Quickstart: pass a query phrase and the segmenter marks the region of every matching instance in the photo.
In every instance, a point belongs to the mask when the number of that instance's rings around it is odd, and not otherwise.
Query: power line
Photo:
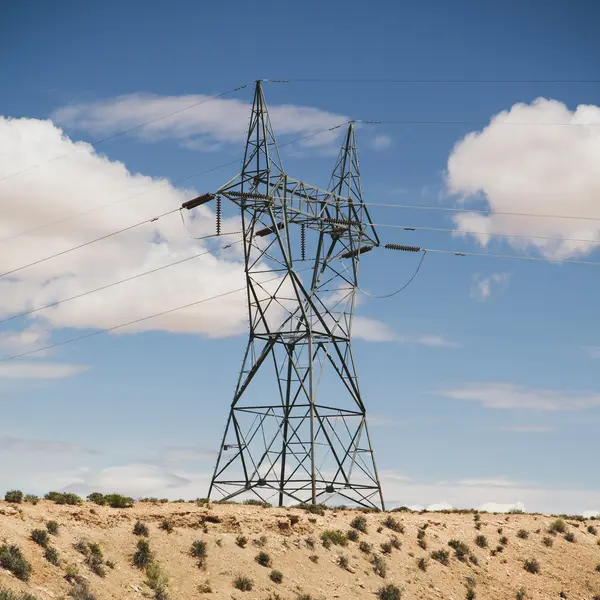
[[[441,228],[425,227],[409,225],[389,224],[383,224],[373,223],[373,226],[402,229],[406,231],[422,231],[448,233],[456,234],[454,233],[477,235],[485,235],[495,237],[503,237],[525,239],[536,239],[552,241],[567,241],[598,244],[600,240],[595,240],[575,238],[570,238],[554,236],[547,236],[528,234],[518,234],[498,232],[485,232],[460,229]]]
[[[183,108],[172,111],[150,120],[124,130],[115,133],[103,138],[88,143],[96,146],[113,139],[169,117],[186,111],[229,94],[244,89],[250,84],[247,83],[240,86],[215,95],[196,102]],[[68,152],[30,166],[18,171],[9,174],[0,178],[0,182],[29,171],[41,166],[71,155],[73,152]],[[75,151],[79,150],[76,146]]]
[[[599,84],[600,80],[594,79],[499,79],[470,79],[466,78],[462,79],[438,78],[423,79],[411,78],[295,78],[291,79],[277,80],[286,83],[358,83],[362,84],[366,83],[385,84]]]
[[[571,123],[549,122],[499,122],[488,120],[431,120],[409,119],[399,119],[397,120],[357,120],[354,122],[365,124],[409,125],[458,125],[479,126],[483,125],[490,126],[506,126],[555,127],[563,127],[561,126],[575,127],[600,126],[600,122],[592,123]]]
[[[135,275],[99,287],[79,294],[22,312],[0,320],[0,325],[19,318],[24,317],[49,308],[107,289],[160,271],[215,252],[226,249],[241,242],[241,239],[222,246],[218,248],[199,253]],[[237,234],[242,232],[228,232],[219,235],[224,236]],[[212,234],[197,239],[202,240],[218,236]]]

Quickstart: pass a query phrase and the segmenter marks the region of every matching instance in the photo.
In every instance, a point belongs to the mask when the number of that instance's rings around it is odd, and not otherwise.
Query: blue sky
[[[74,140],[91,142],[164,113],[259,78],[324,79],[520,80],[524,83],[357,83],[295,82],[264,85],[281,144],[349,119],[431,121],[436,123],[363,125],[357,129],[366,202],[447,207],[470,206],[501,211],[598,216],[600,140],[599,83],[560,83],[556,80],[596,80],[599,64],[596,24],[600,9],[592,2],[477,3],[473,2],[276,3],[108,2],[95,6],[69,2],[10,7],[0,25],[0,114],[4,116],[0,146],[0,178],[73,149],[56,128]],[[597,319],[598,267],[428,254],[414,283],[389,301],[361,297],[358,315],[381,322],[386,335],[369,334],[367,321],[355,341],[356,358],[388,502],[425,506],[444,502],[462,506],[524,503],[526,509],[577,512],[600,509],[600,491],[596,479],[600,409],[600,326]],[[38,493],[50,488],[119,488],[140,495],[202,496],[221,434],[246,340],[239,301],[163,323],[155,330],[96,337],[27,359],[22,371],[16,362],[0,363],[0,488],[20,487]],[[218,112],[183,111],[178,119],[97,145],[98,158],[90,148],[0,182],[1,239],[156,186],[129,173],[174,181],[241,157],[240,133],[252,86],[231,95]],[[102,296],[1,325],[0,346],[5,357],[238,286],[235,252],[225,263],[190,264],[176,277],[147,278],[114,296]],[[570,238],[600,240],[600,223],[501,217],[453,219],[453,212],[372,208],[374,222],[435,228],[497,231],[559,238],[557,245],[515,245],[515,238],[483,238],[381,227],[382,241],[461,251],[600,261],[597,244],[569,244]],[[162,256],[146,231],[33,268],[1,283],[4,316],[145,270]],[[174,207],[193,192],[215,189],[237,172],[230,166],[53,228],[4,242],[2,272]],[[291,175],[325,187],[339,141],[318,135],[314,146],[294,144],[282,149],[283,164]],[[378,251],[361,260],[362,287],[381,295],[402,285],[413,273],[419,257]],[[169,255],[180,257],[196,248],[175,217],[158,232],[171,243]],[[470,144],[455,145],[471,132],[480,131],[502,110],[518,125],[490,127]],[[200,235],[213,225],[193,222]],[[292,118],[280,106],[294,105]]]

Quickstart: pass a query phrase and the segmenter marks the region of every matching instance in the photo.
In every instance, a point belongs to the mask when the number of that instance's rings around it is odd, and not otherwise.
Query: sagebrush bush
[[[363,533],[367,533],[367,520],[363,515],[356,516],[351,522],[350,526],[354,529]]]
[[[470,552],[469,548],[467,544],[457,539],[453,539],[448,542],[449,546],[454,549],[456,558],[459,560],[464,562],[468,557]]]
[[[49,534],[57,536],[59,532],[59,525],[56,521],[52,520],[51,520],[46,523],[46,530],[47,530]]]
[[[487,538],[483,535],[477,535],[475,539],[475,543],[478,547],[482,548],[486,548],[488,547],[488,543]]]
[[[171,521],[167,519],[164,519],[161,523],[159,527],[168,533],[170,533],[173,531],[174,527]]]
[[[347,570],[349,566],[349,562],[348,558],[344,555],[340,554],[337,558],[337,563],[339,567],[345,570]]]
[[[62,505],[78,505],[83,502],[82,498],[77,495],[73,493],[64,493],[53,491],[47,493],[44,497],[47,500],[53,501],[57,504]]]
[[[272,570],[269,576],[270,578],[274,583],[281,584],[283,580],[283,575],[280,571],[276,570]]]
[[[387,541],[380,544],[380,548],[382,553],[387,554],[391,554],[392,548],[392,544],[388,541]]]
[[[254,545],[261,548],[265,547],[267,545],[268,539],[266,535],[263,535],[259,537],[261,538],[256,538],[252,540],[253,545]]]
[[[321,516],[325,515],[326,506],[322,504],[302,504],[298,507],[309,513],[314,514]]]
[[[423,550],[427,550],[427,546],[428,547],[426,539],[422,538],[424,539],[419,539],[418,542],[419,547],[423,549]]]
[[[501,538],[500,536],[499,542],[502,546],[506,546],[508,543],[508,539],[506,536],[502,536]]]
[[[576,539],[574,534],[571,532],[567,532],[566,534],[565,532],[564,539],[567,541],[573,543],[575,543]]]
[[[24,497],[24,501],[33,505],[37,505],[39,501],[39,497],[37,495],[31,494],[26,494]]]
[[[44,554],[44,558],[50,563],[56,566],[58,566],[60,562],[58,551],[52,547],[46,547]]]
[[[271,567],[272,562],[270,557],[268,553],[262,551],[260,551],[257,556],[256,554],[255,561],[262,566],[267,567]]]
[[[376,595],[380,600],[401,600],[401,590],[396,586],[392,584],[389,584],[383,587],[382,587],[377,590]]]
[[[31,565],[24,557],[19,547],[15,545],[0,545],[0,567],[1,567],[11,572],[14,576],[23,581],[28,581],[31,573]]]
[[[43,547],[47,547],[49,541],[49,537],[47,531],[42,529],[33,529],[30,535],[31,539],[37,544]]]
[[[168,598],[167,592],[168,584],[168,578],[158,563],[153,561],[146,568],[147,583],[154,592],[155,600],[167,600]]]
[[[346,535],[349,541],[357,542],[359,539],[359,532],[353,529],[351,529],[347,531]]]
[[[388,528],[397,533],[403,534],[405,530],[403,524],[401,523],[391,516],[388,516],[382,523],[383,526]]]
[[[0,600],[38,600],[38,597],[31,595],[27,593],[23,593],[22,595],[18,595],[7,589],[0,588]]]
[[[101,506],[106,504],[106,499],[104,495],[100,493],[96,492],[92,492],[94,493],[91,493],[87,496],[87,500]]]
[[[133,534],[139,536],[148,537],[149,535],[149,531],[147,526],[142,522],[138,520],[134,525],[133,530]]]
[[[348,540],[347,535],[343,532],[339,530],[326,530],[321,533],[321,539],[324,547],[328,548],[332,545],[347,546]]]
[[[551,533],[559,533],[564,534],[567,530],[567,526],[566,522],[562,519],[558,518],[551,523],[548,530]]]
[[[385,561],[381,556],[377,555],[372,555],[371,560],[371,564],[373,568],[374,573],[381,577],[381,578],[385,578],[387,574],[387,565]]]
[[[534,574],[535,574],[539,573],[540,569],[540,565],[538,561],[534,558],[530,559],[526,559],[524,562],[524,569],[528,572]]]
[[[449,552],[443,549],[439,549],[441,550],[434,551],[429,555],[432,559],[437,561],[446,566],[449,564]]]
[[[234,580],[233,584],[235,588],[241,591],[251,591],[253,587],[253,580],[248,577],[241,575],[237,575]]]
[[[152,560],[152,555],[148,541],[142,539],[138,541],[137,545],[137,549],[133,556],[132,562],[134,566],[141,569],[145,569],[149,565]]]
[[[207,543],[202,540],[197,540],[192,543],[190,551],[191,555],[195,558],[202,559],[206,558],[207,554]]]
[[[476,592],[474,588],[468,585],[467,584],[466,593],[466,597],[465,595],[466,600],[475,600],[476,596]]]
[[[553,544],[553,539],[550,537],[546,536],[542,539],[542,543],[547,547],[551,547]]]
[[[397,536],[392,536],[390,539],[390,544],[391,544],[393,548],[398,550],[402,547],[402,543],[398,538]]]
[[[420,557],[417,561],[418,568],[422,571],[424,571],[424,573],[427,569],[428,563],[426,558],[422,557]]]
[[[197,586],[197,591],[202,594],[212,593],[213,592],[212,587],[209,581],[207,579],[206,581],[202,583]]]
[[[600,564],[599,562],[596,566],[595,570],[600,573]]]
[[[372,549],[372,545],[365,541],[361,541],[359,544],[359,550],[364,553],[367,554],[371,553]]]
[[[516,600],[525,600],[526,596],[526,592],[524,588],[521,588],[517,591],[516,596]]]
[[[6,502],[15,503],[21,503],[23,500],[23,496],[24,498],[23,492],[19,490],[10,490],[12,491],[7,491],[4,498]]]
[[[528,539],[529,535],[529,534],[526,530],[522,529],[519,529],[516,535],[517,535],[518,538],[523,539]]]
[[[314,555],[314,554],[309,556],[309,560],[311,560],[311,562],[316,563],[314,564],[318,563],[319,558],[318,555]]]
[[[70,589],[68,593],[69,597],[73,600],[96,600],[95,596],[90,592],[88,585],[83,579],[74,583]]]
[[[593,535],[597,535],[597,530],[594,526],[590,525],[587,528],[587,532]]]
[[[246,505],[255,506],[259,506],[263,508],[271,508],[272,504],[268,502],[256,499],[246,499],[248,500],[244,500],[243,504]]]
[[[237,545],[241,548],[245,548],[248,542],[248,540],[246,536],[242,535],[238,535],[235,540]]]

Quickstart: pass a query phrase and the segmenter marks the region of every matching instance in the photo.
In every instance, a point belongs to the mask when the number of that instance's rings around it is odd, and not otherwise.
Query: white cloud
[[[146,141],[157,141],[167,139],[179,139],[187,148],[208,151],[217,149],[223,144],[239,144],[244,143],[252,104],[236,99],[217,98],[185,110],[189,107],[207,100],[210,96],[200,95],[168,96],[136,93],[98,101],[67,106],[59,109],[53,115],[53,119],[61,125],[74,130],[90,132],[95,135],[108,135],[143,124],[154,119],[161,119],[135,130],[132,134]],[[289,135],[300,136],[312,134],[338,125],[347,121],[348,117],[311,107],[284,104],[269,106],[270,117],[275,130],[280,138]],[[341,129],[330,132],[325,132],[302,141],[301,146],[314,148],[330,146],[339,136]],[[159,118],[175,111],[182,111],[165,118]]]
[[[458,229],[481,232],[474,236],[483,247],[490,243],[489,232],[499,232],[526,236],[522,238],[506,238],[507,243],[519,250],[532,248],[549,258],[564,258],[588,254],[600,244],[600,221],[549,218],[517,217],[499,214],[505,212],[584,216],[598,216],[597,201],[600,194],[600,107],[582,104],[572,111],[558,101],[540,98],[529,104],[519,103],[493,117],[489,125],[481,131],[470,133],[455,146],[449,158],[447,168],[447,185],[449,192],[470,201],[483,193],[492,214],[461,213],[453,218]],[[532,236],[558,237],[558,241],[537,239]],[[566,238],[585,239],[593,242],[570,241]]]
[[[586,348],[588,355],[591,359],[600,359],[600,346],[595,346],[597,347],[590,347]]]
[[[508,503],[504,503],[504,504],[492,502],[488,502],[481,505],[478,509],[479,510],[492,513],[508,513],[512,511],[525,511],[525,506],[522,502]]]
[[[352,337],[354,338],[372,342],[396,342],[420,345],[431,347],[439,347],[456,348],[460,345],[447,339],[442,336],[433,334],[399,334],[394,331],[390,325],[378,320],[362,316],[354,316],[352,324]]]
[[[0,364],[0,379],[60,379],[70,377],[78,374],[88,369],[88,366],[75,364],[52,362],[26,361],[28,362],[9,362]]]
[[[372,147],[376,150],[384,150],[389,148],[392,144],[392,140],[390,136],[383,134],[378,134],[373,138],[372,143]]]
[[[476,402],[487,408],[498,409],[514,409],[544,411],[574,411],[595,408],[600,406],[600,394],[580,391],[569,392],[556,390],[536,388],[529,388],[508,383],[494,382],[486,383],[471,383],[459,388],[437,392],[443,396],[455,399]]]
[[[492,293],[492,289],[496,287],[501,290],[505,290],[508,286],[510,275],[509,273],[494,273],[488,276],[483,276],[479,274],[475,274],[472,279],[471,296],[481,301],[488,299]]]
[[[522,425],[520,426],[509,426],[499,427],[499,431],[504,431],[518,433],[548,433],[557,431],[557,428],[552,426],[538,425]]]
[[[519,484],[504,477],[497,477],[495,478],[483,478],[463,479],[458,482],[460,485],[480,487],[514,487]]]
[[[8,435],[0,435],[0,451],[8,451],[22,453],[64,453],[68,454],[79,453],[97,453],[77,444],[65,442],[12,437]]]

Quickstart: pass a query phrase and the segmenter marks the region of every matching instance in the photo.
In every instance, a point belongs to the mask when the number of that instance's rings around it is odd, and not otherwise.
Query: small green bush
[[[121,494],[109,494],[104,497],[106,504],[113,508],[130,508],[133,506],[134,502],[133,498],[120,495]]]
[[[69,597],[73,600],[96,600],[95,596],[90,591],[87,583],[83,580],[79,580],[71,587],[68,593]]]
[[[528,539],[529,535],[529,534],[526,530],[522,529],[519,529],[516,535],[517,535],[518,538],[523,539]]]
[[[171,533],[174,529],[174,527],[170,520],[166,519],[164,519],[161,523],[159,527],[168,533]]]
[[[168,578],[158,563],[153,561],[146,568],[147,585],[155,592],[154,600],[167,600],[168,598],[167,592],[168,584]]]
[[[564,534],[567,530],[567,526],[566,522],[562,519],[558,518],[551,523],[548,530],[551,533],[559,533]]]
[[[152,555],[148,541],[142,539],[138,541],[137,545],[137,549],[133,556],[133,565],[141,569],[145,569],[149,565],[152,560]]]
[[[402,543],[396,536],[392,536],[390,539],[390,543],[394,549],[398,550],[401,549],[402,545]]]
[[[427,569],[428,563],[426,558],[422,557],[420,557],[417,562],[418,567],[421,571],[425,572]]]
[[[553,544],[553,539],[550,537],[546,536],[542,539],[542,543],[547,547],[551,547]]]
[[[401,590],[396,586],[392,584],[389,584],[383,587],[382,587],[377,590],[376,595],[380,600],[401,600]]]
[[[449,564],[449,552],[443,549],[441,549],[431,553],[430,555],[432,559],[437,561],[446,566]]]
[[[213,592],[212,587],[209,581],[207,579],[206,581],[198,585],[197,590],[199,593],[204,594],[211,593]]]
[[[274,583],[281,584],[283,580],[283,575],[280,571],[276,570],[272,570],[269,576],[270,578]]]
[[[540,566],[539,562],[535,559],[528,559],[524,561],[524,569],[528,572],[533,574],[537,574],[540,570]]]
[[[314,554],[309,556],[309,560],[311,560],[311,562],[316,563],[314,564],[318,563],[319,558],[318,555],[314,555]]]
[[[593,535],[597,535],[597,530],[594,526],[590,525],[587,528],[587,532]]]
[[[25,593],[21,595],[18,595],[7,589],[0,588],[0,600],[38,600],[38,597]]]
[[[367,533],[367,519],[362,515],[358,515],[351,521],[350,526],[354,529],[363,533]]]
[[[405,530],[403,525],[401,523],[391,516],[388,516],[382,523],[383,526],[388,528],[397,533],[403,534]]]
[[[96,504],[102,506],[106,504],[106,499],[104,495],[100,493],[96,492],[92,492],[94,493],[90,493],[87,497],[87,500]]]
[[[359,540],[359,532],[353,529],[351,529],[347,531],[346,535],[349,541],[356,542]]]
[[[35,529],[31,532],[30,536],[33,541],[39,545],[45,548],[49,542],[49,538],[48,534],[46,530],[39,529]]]
[[[600,574],[600,563],[598,563],[595,568],[596,572],[599,572]]]
[[[381,556],[377,555],[372,555],[371,560],[371,564],[373,568],[374,573],[381,577],[381,578],[385,578],[387,574],[387,565],[385,561]]]
[[[149,536],[149,531],[147,526],[142,522],[138,520],[134,525],[133,532],[133,534],[138,536],[147,537]]]
[[[372,545],[365,541],[361,541],[359,544],[359,550],[364,553],[366,554],[370,554],[372,550]]]
[[[37,495],[31,494],[26,494],[24,497],[24,501],[33,505],[37,505],[39,501],[39,497]]]
[[[244,592],[252,590],[253,586],[253,580],[248,577],[241,575],[237,575],[233,583],[234,587],[239,590]]]
[[[246,536],[242,535],[238,535],[235,540],[237,545],[241,548],[245,548],[248,542],[248,540]]]
[[[79,505],[84,501],[79,496],[73,493],[64,493],[53,491],[46,493],[44,499],[52,501],[60,505]]]
[[[268,502],[256,499],[248,499],[243,502],[244,505],[257,506],[259,506],[263,508],[271,508],[272,504]]]
[[[44,553],[44,558],[50,563],[56,566],[58,566],[60,562],[59,557],[58,551],[55,548],[51,547],[47,547]]]
[[[46,523],[46,528],[49,534],[57,536],[59,532],[59,525],[56,521],[52,520],[51,520]]]
[[[10,490],[12,491],[7,491],[4,498],[6,502],[15,503],[21,503],[23,500],[23,496],[24,498],[23,492],[19,490]]]
[[[482,548],[486,548],[488,547],[488,543],[487,538],[483,535],[477,535],[475,539],[475,543],[478,547]]]
[[[470,551],[468,545],[460,540],[453,539],[448,542],[449,546],[454,549],[456,558],[463,562],[468,558]]]
[[[207,557],[207,543],[202,540],[195,540],[192,544],[190,551],[191,555],[199,561],[199,566],[203,566],[205,561]]]
[[[575,543],[576,541],[575,535],[571,532],[567,532],[566,534],[565,532],[564,539],[567,541],[571,543]]]
[[[327,530],[321,533],[321,539],[323,544],[326,548],[332,545],[347,546],[348,539],[345,533],[339,530]]]
[[[24,557],[19,547],[15,545],[0,545],[0,567],[1,567],[11,572],[14,576],[23,581],[28,581],[31,573],[31,565]]]
[[[475,600],[476,596],[476,592],[475,590],[472,586],[468,585],[467,586],[465,599],[466,597],[466,600]]]
[[[270,556],[266,552],[262,551],[258,553],[259,554],[255,557],[255,561],[262,566],[267,567],[271,567],[272,562]]]
[[[388,541],[387,541],[380,544],[380,548],[382,553],[387,554],[391,554],[392,548],[392,544]]]
[[[525,600],[526,596],[526,592],[524,588],[521,588],[517,591],[516,596],[516,600]]]
[[[337,563],[339,567],[345,570],[349,569],[349,562],[348,558],[344,555],[340,554],[337,558]]]
[[[309,513],[314,514],[321,516],[325,515],[326,506],[322,504],[302,504],[298,507]]]
[[[508,543],[508,539],[506,536],[502,536],[499,540],[499,541],[502,546],[506,546]]]

